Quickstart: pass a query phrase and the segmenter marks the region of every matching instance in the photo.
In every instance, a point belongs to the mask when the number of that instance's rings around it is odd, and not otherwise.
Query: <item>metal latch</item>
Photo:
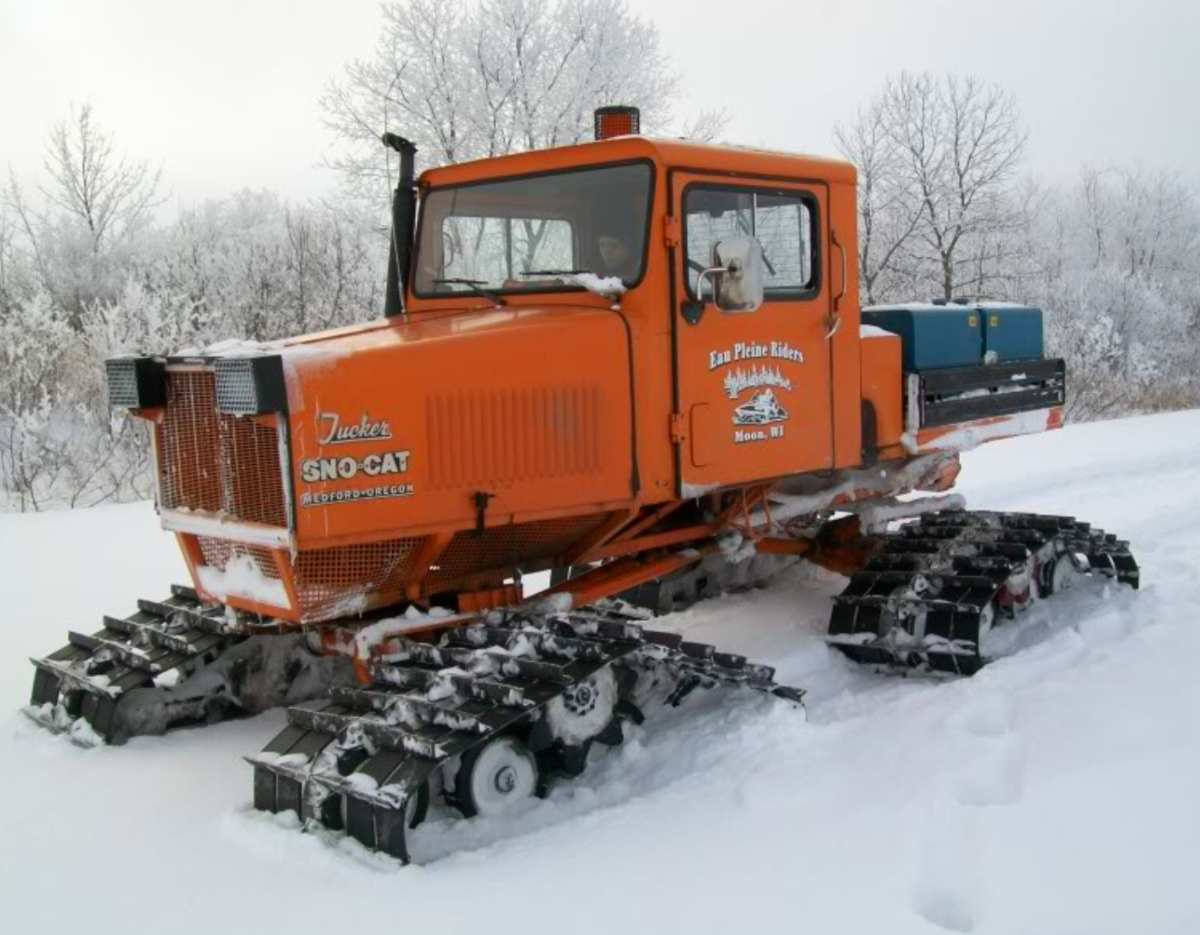
[[[681,241],[681,226],[678,218],[673,216],[665,216],[663,231],[664,243],[668,248],[673,248],[679,245]]]
[[[476,523],[474,533],[476,537],[482,536],[484,532],[486,523],[486,513],[490,500],[494,499],[496,495],[493,493],[482,491],[476,491],[472,496],[472,500],[476,513]]]
[[[683,414],[679,413],[671,413],[669,421],[669,431],[670,439],[673,444],[682,444],[687,438],[686,422]]]

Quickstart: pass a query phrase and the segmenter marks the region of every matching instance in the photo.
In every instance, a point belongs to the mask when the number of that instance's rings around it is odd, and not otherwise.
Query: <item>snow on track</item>
[[[522,820],[472,824],[434,813],[412,844],[430,863],[405,869],[336,835],[296,833],[293,820],[252,811],[250,769],[241,761],[280,729],[283,712],[89,751],[44,733],[19,714],[33,675],[26,657],[58,648],[69,628],[91,631],[102,613],[127,611],[138,596],[156,596],[184,574],[173,543],[146,503],[36,516],[0,515],[0,589],[6,620],[0,636],[0,677],[8,700],[0,714],[1,897],[12,928],[101,932],[144,928],[196,932],[375,930],[458,932],[748,931],[757,928],[821,932],[1191,932],[1200,928],[1200,895],[1192,879],[1200,851],[1200,681],[1193,675],[1200,653],[1200,411],[1066,428],[1063,432],[991,444],[966,456],[961,487],[970,507],[1071,513],[1130,539],[1142,567],[1142,592],[1074,593],[1059,619],[1034,625],[1036,641],[969,680],[897,679],[863,672],[826,649],[820,638],[839,577],[796,567],[769,589],[710,601],[660,623],[777,666],[781,681],[810,689],[808,718],[761,697],[697,692],[684,707],[653,720],[615,751],[598,751],[585,777],[530,805]]]

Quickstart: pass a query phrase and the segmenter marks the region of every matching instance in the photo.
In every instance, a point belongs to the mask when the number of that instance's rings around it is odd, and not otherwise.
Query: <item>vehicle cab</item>
[[[855,259],[855,169],[843,162],[750,149],[604,133],[592,142],[427,170],[419,179],[420,208],[406,292],[406,312],[414,318],[465,307],[512,315],[536,307],[571,316],[581,309],[607,309],[628,340],[625,353],[612,354],[604,365],[630,381],[635,495],[653,500],[693,496],[725,486],[860,463],[861,456],[859,322]]]

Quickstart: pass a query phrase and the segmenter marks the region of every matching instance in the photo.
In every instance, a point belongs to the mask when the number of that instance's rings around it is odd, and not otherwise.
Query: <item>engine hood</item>
[[[484,521],[488,526],[571,510],[583,513],[634,497],[629,343],[623,318],[611,309],[557,305],[550,307],[428,313],[294,339],[276,349],[282,359],[288,405],[288,440],[297,535],[300,546],[430,532]]]

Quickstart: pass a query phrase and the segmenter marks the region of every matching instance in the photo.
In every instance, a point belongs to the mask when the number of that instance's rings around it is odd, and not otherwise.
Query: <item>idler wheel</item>
[[[508,813],[537,792],[539,777],[537,761],[525,744],[515,737],[505,736],[496,738],[481,746],[464,754],[455,782],[455,801],[461,811],[468,817],[479,815],[486,817]]]

